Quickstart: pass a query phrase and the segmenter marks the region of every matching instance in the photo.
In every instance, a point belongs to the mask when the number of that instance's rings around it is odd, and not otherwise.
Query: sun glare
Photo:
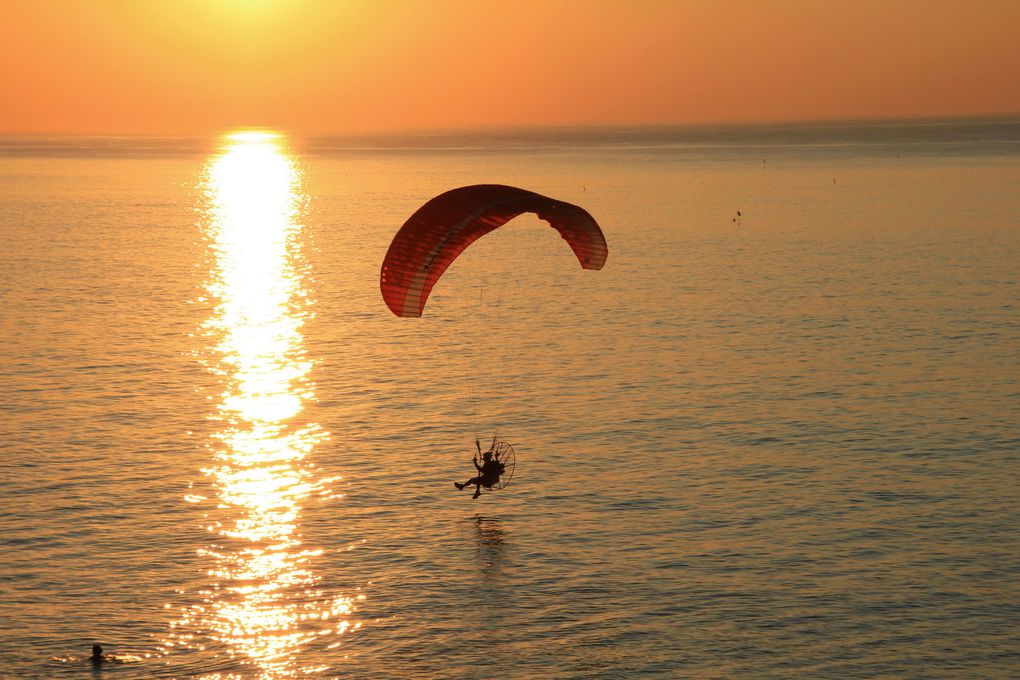
[[[230,133],[223,137],[228,143],[230,149],[234,151],[240,151],[240,146],[246,145],[275,142],[280,139],[280,134],[272,131],[260,130],[243,130]]]
[[[243,131],[226,135],[221,153],[210,161],[207,173],[205,230],[213,260],[207,289],[217,308],[205,327],[214,350],[210,368],[221,378],[223,389],[211,418],[221,424],[209,445],[215,464],[204,471],[217,496],[208,527],[214,538],[199,554],[209,560],[212,579],[200,604],[187,609],[166,642],[167,646],[193,644],[192,638],[209,637],[241,663],[255,664],[266,677],[287,677],[317,671],[301,664],[299,651],[318,637],[339,635],[351,626],[343,617],[352,611],[351,599],[322,593],[310,562],[323,551],[305,546],[299,533],[302,507],[310,496],[328,496],[328,484],[305,459],[327,436],[317,424],[301,417],[305,405],[314,395],[308,377],[312,364],[305,356],[302,331],[308,304],[300,263],[300,214],[302,202],[300,176],[279,135],[266,131]]]

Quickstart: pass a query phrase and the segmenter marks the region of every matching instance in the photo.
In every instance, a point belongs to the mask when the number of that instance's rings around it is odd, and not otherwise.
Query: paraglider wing
[[[532,212],[555,228],[570,246],[583,268],[597,270],[602,268],[607,258],[608,250],[604,235],[593,217],[583,208],[522,189],[503,185],[474,185],[451,190],[433,198],[420,207],[404,224],[393,239],[382,265],[380,286],[385,303],[395,315],[402,317],[420,317],[432,288],[456,257],[474,241],[523,213]]]

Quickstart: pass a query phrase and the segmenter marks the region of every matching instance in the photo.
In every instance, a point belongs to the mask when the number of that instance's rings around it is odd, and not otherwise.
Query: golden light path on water
[[[164,645],[223,651],[237,662],[256,666],[261,677],[282,679],[324,670],[302,662],[301,651],[314,642],[328,648],[351,624],[345,617],[352,612],[352,599],[322,592],[311,562],[322,552],[303,544],[299,526],[303,502],[314,496],[330,497],[329,484],[306,460],[310,452],[329,435],[301,415],[305,404],[315,396],[307,378],[312,365],[304,352],[302,328],[310,307],[301,264],[300,243],[302,197],[299,171],[277,135],[247,131],[227,136],[221,153],[209,160],[206,179],[207,213],[203,222],[213,262],[207,290],[216,310],[204,329],[214,348],[209,366],[220,379],[224,389],[211,417],[221,425],[208,446],[215,464],[204,472],[217,498],[190,495],[190,502],[215,504],[208,514],[213,541],[199,553],[209,561],[210,585],[201,591],[202,603],[184,608]],[[205,677],[232,677],[228,670]]]

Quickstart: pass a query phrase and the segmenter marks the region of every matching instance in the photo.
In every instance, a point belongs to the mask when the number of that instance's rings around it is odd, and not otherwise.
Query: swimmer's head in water
[[[95,644],[92,647],[92,660],[102,659],[102,649],[101,645]]]

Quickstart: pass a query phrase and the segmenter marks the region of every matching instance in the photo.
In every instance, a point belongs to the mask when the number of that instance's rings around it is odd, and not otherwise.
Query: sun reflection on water
[[[328,645],[351,626],[352,599],[323,592],[311,563],[322,551],[304,545],[300,532],[301,509],[312,496],[330,497],[330,479],[323,478],[307,461],[308,454],[328,436],[318,425],[301,416],[305,404],[315,395],[307,377],[312,365],[304,353],[302,327],[310,308],[300,259],[300,215],[302,198],[299,173],[277,134],[248,132],[226,136],[221,153],[211,159],[207,168],[205,230],[212,257],[207,291],[216,308],[205,329],[214,347],[210,368],[220,378],[223,389],[211,418],[221,425],[208,446],[215,464],[204,471],[216,499],[192,495],[191,502],[215,502],[207,515],[213,540],[199,553],[209,561],[210,584],[201,591],[202,603],[184,609],[165,640],[165,647],[220,648],[240,663],[255,665],[262,677],[289,677],[322,671],[301,662],[301,650],[317,639]]]

